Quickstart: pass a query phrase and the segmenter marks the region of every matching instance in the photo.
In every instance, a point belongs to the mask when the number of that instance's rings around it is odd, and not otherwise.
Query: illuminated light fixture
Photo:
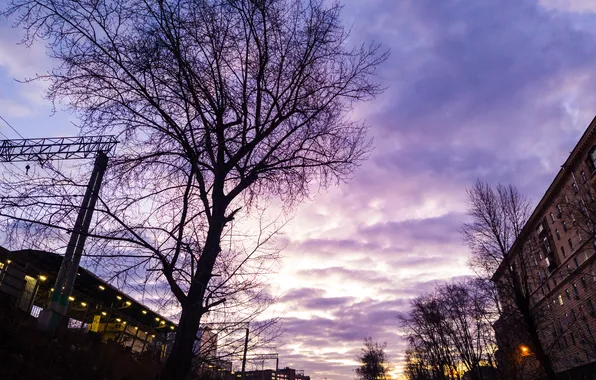
[[[122,297],[118,295],[116,298],[119,300],[122,300]]]
[[[105,312],[101,312],[102,315],[105,316],[108,314],[104,311]]]
[[[71,302],[75,300],[75,298],[71,296],[69,296],[68,298],[69,302],[70,300]]]
[[[5,261],[8,263],[6,264],[9,264],[13,261],[10,260]]]
[[[134,327],[135,330],[138,330],[138,327]]]
[[[158,317],[155,318],[156,321],[160,321],[160,318]]]
[[[147,311],[145,310],[142,311],[143,314],[147,314]]]
[[[151,335],[152,338],[155,338],[155,335]]]
[[[54,290],[54,288],[51,288],[50,292],[53,292]]]
[[[527,346],[523,345],[521,345],[520,348],[522,356],[527,356],[531,355],[530,350]]]
[[[40,282],[41,280],[42,282],[47,280],[47,277],[44,275],[40,275],[39,278]]]
[[[119,318],[116,319],[117,322],[121,322],[121,319]]]
[[[105,291],[105,287],[103,285],[99,285],[99,289],[103,291],[104,289]]]
[[[171,330],[174,330],[176,328],[174,326],[170,326]]]
[[[161,323],[161,325],[165,325],[166,322],[162,320]]]
[[[81,306],[86,307],[87,305],[87,303],[83,302],[81,302]]]
[[[131,306],[132,302],[131,304],[131,301],[127,301],[124,303],[128,306]]]
[[[128,323],[125,321],[121,323],[125,324],[123,325],[126,325]]]

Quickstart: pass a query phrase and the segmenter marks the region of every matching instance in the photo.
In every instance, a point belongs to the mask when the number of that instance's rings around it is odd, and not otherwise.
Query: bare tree
[[[380,344],[377,342],[373,342],[371,337],[364,338],[364,346],[361,350],[361,354],[356,358],[361,365],[355,370],[356,374],[356,379],[361,380],[381,380],[388,379],[390,368],[388,358],[385,352],[386,343]]]
[[[408,339],[413,368],[420,375],[439,380],[456,379],[461,377],[460,369],[468,370],[474,380],[480,380],[484,378],[480,366],[495,367],[494,350],[494,343],[490,314],[491,303],[475,280],[437,286],[434,293],[420,296],[412,301],[412,308],[409,314],[399,315],[400,323]],[[423,363],[428,371],[419,371],[419,363]]]
[[[511,336],[507,341],[498,342],[505,350],[519,354],[517,344],[525,342],[540,365],[542,376],[552,380],[556,379],[551,359],[554,340],[547,339],[552,321],[547,310],[535,307],[535,294],[542,283],[539,273],[538,263],[544,255],[554,263],[555,258],[552,248],[552,238],[546,229],[540,232],[540,236],[522,236],[523,229],[530,215],[531,208],[526,198],[512,185],[507,186],[499,185],[494,189],[486,183],[477,181],[474,187],[468,191],[468,213],[472,221],[463,225],[462,234],[472,253],[471,265],[481,277],[497,279],[495,291],[498,292],[500,318],[495,328],[500,330],[501,336]]]
[[[58,65],[54,70],[35,79],[49,80],[48,98],[66,103],[81,119],[81,133],[116,134],[121,143],[107,173],[97,212],[99,217],[88,237],[102,242],[107,249],[101,254],[127,256],[118,263],[127,269],[158,269],[181,308],[178,332],[162,378],[182,379],[191,367],[192,349],[202,316],[218,303],[210,289],[217,260],[223,250],[222,237],[230,233],[234,220],[247,214],[259,202],[276,196],[290,206],[308,194],[313,181],[324,187],[348,177],[371,149],[364,124],[349,119],[353,103],[371,99],[383,89],[371,79],[376,69],[388,56],[375,44],[347,48],[348,35],[340,21],[340,6],[316,0],[195,0],[134,2],[127,0],[13,0],[4,13],[24,29],[26,44],[44,39]],[[26,223],[35,223],[66,231],[75,201],[62,201],[64,190],[54,189],[62,178],[35,185],[14,180],[1,193],[16,196],[2,205],[2,215]],[[235,237],[233,251],[244,252],[242,239]]]

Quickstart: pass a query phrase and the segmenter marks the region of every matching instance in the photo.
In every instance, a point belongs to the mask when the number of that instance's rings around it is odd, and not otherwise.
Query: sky
[[[382,96],[353,110],[355,118],[366,120],[376,149],[349,181],[316,194],[293,210],[293,218],[279,236],[286,246],[276,280],[285,331],[279,351],[281,365],[305,370],[314,379],[354,379],[355,358],[366,336],[387,344],[387,352],[398,370],[406,346],[399,333],[396,315],[407,310],[411,299],[430,290],[438,283],[471,274],[467,266],[468,252],[458,232],[465,219],[465,192],[478,178],[493,183],[513,183],[536,204],[596,112],[596,1],[590,0],[344,0],[343,22],[352,28],[352,42],[377,41],[392,52],[379,73],[379,80],[389,87]],[[0,114],[26,137],[75,135],[74,118],[59,108],[55,114],[42,96],[43,84],[23,84],[15,81],[52,67],[41,44],[28,48],[17,44],[21,32],[11,28],[8,21],[0,18]],[[9,127],[0,124],[0,132],[10,138],[18,137]]]

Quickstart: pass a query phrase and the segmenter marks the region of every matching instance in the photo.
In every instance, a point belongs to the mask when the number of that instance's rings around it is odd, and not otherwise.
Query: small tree
[[[386,343],[380,344],[377,342],[373,342],[371,337],[364,338],[364,346],[361,350],[360,354],[357,358],[358,362],[362,364],[355,370],[356,374],[356,379],[361,380],[383,380],[389,378],[389,374],[390,368],[388,362],[388,358],[385,352]]]

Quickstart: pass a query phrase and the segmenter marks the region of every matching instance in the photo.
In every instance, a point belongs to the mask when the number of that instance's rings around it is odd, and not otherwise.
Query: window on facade
[[[581,279],[581,283],[584,289],[587,289],[587,285],[585,277],[586,276],[582,276]]]
[[[567,299],[570,300],[571,298],[571,294],[568,288],[567,290],[566,288],[565,292]]]
[[[592,333],[589,323],[586,323],[586,330],[591,337],[592,335]]]
[[[566,253],[564,248],[563,246],[559,247],[561,248],[561,252],[563,257],[565,258],[566,257]]]
[[[577,256],[576,255],[573,259],[574,265],[575,263],[575,268],[573,269],[577,269],[579,266],[579,264]]]
[[[562,212],[562,208],[560,204],[557,204],[557,217],[560,218],[561,218]]]
[[[563,298],[561,294],[560,295],[559,293],[558,298],[559,305],[564,305],[564,303]]]
[[[573,345],[576,345],[575,337],[573,332],[570,333],[571,340]]]
[[[590,162],[593,169],[595,169],[596,167],[596,148],[595,148],[591,151],[590,156]]]
[[[581,174],[582,181],[585,183],[587,181],[587,177],[586,176],[585,171],[581,171],[580,176]]]
[[[572,286],[574,296],[577,297],[579,297],[579,293],[577,285],[574,283]]]
[[[574,182],[572,183],[572,187],[575,193],[578,193],[579,191],[578,185]]]
[[[552,222],[553,224],[555,221],[555,219],[553,214],[552,211],[549,215]]]
[[[593,303],[591,299],[589,299],[587,300],[588,308],[590,313],[594,313],[595,311]]]
[[[563,229],[566,233],[568,229],[567,230],[567,225],[565,221],[562,222]]]
[[[550,243],[549,242],[547,237],[543,238],[543,243],[545,248],[548,253],[552,252],[551,251]]]
[[[559,230],[557,229],[555,229],[555,233],[557,240],[560,240],[561,237],[560,236]]]
[[[573,243],[571,239],[569,237],[568,242],[569,246],[573,251]]]
[[[575,321],[573,322],[577,321],[577,317],[575,312],[573,308],[571,311],[572,320]]]

